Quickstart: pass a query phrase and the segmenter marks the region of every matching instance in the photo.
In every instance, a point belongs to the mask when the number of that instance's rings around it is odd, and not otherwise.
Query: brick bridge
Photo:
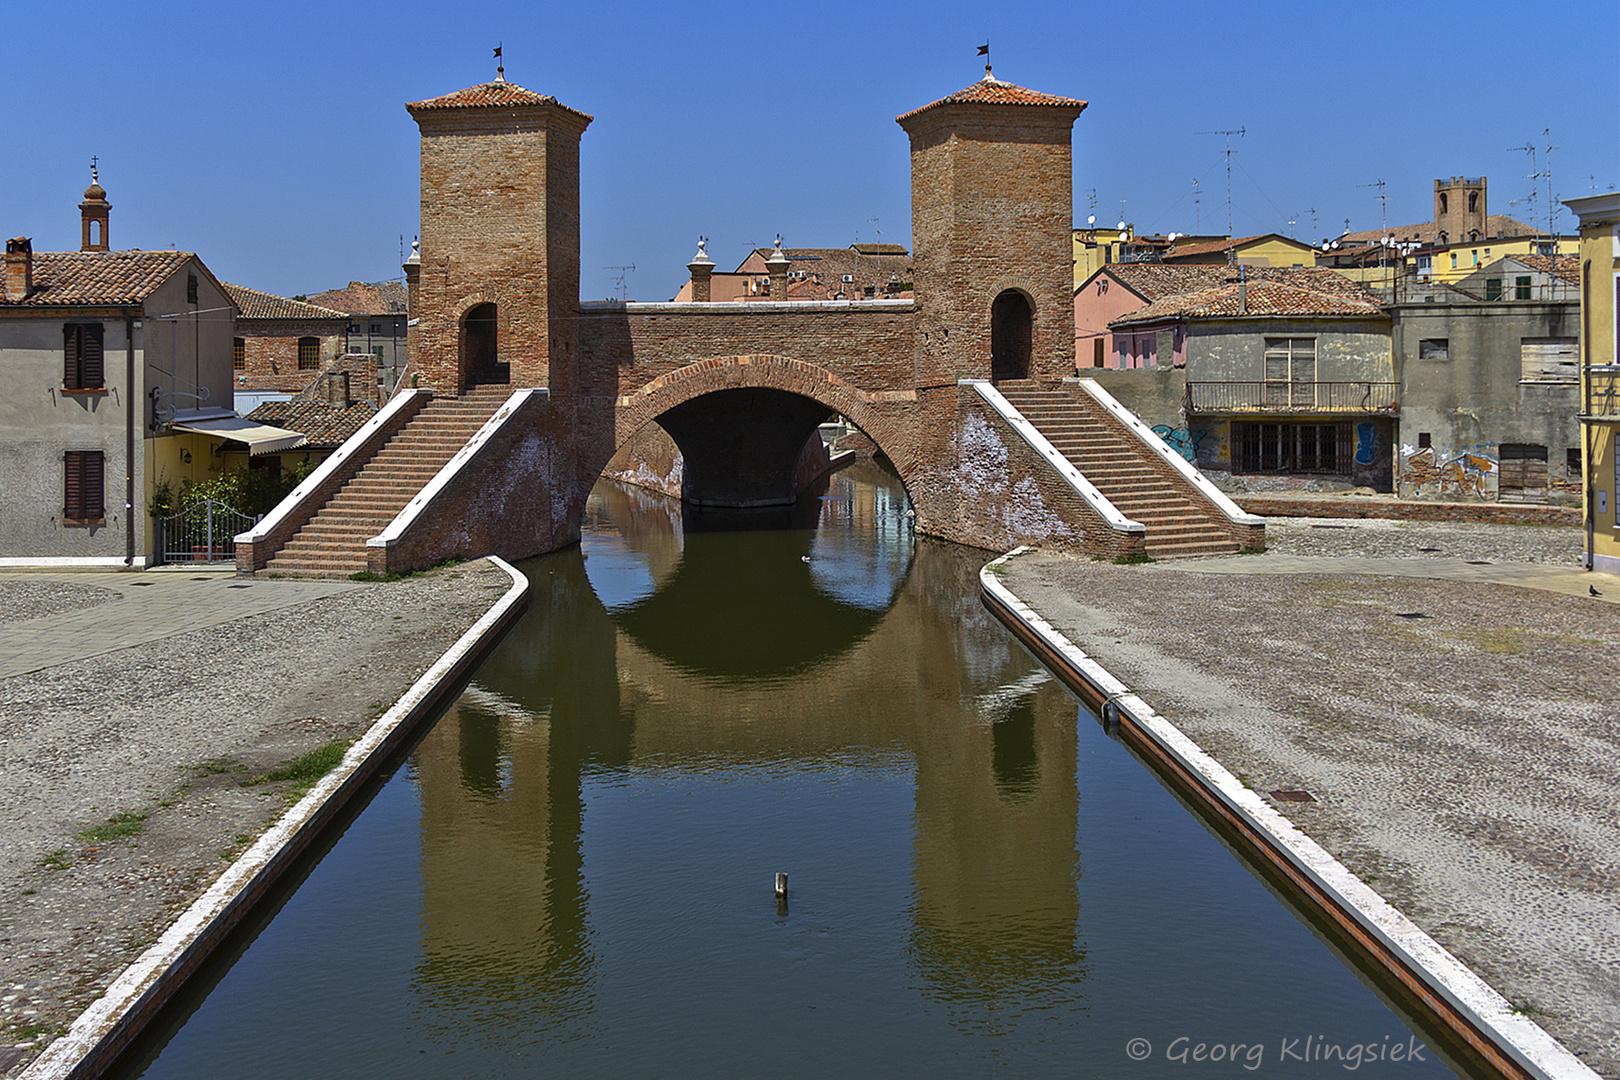
[[[694,303],[580,303],[579,151],[590,116],[501,79],[408,106],[421,131],[421,248],[406,265],[411,307],[407,388],[238,546],[238,571],[325,574],[418,567],[452,555],[527,557],[576,542],[586,495],[615,454],[655,435],[673,440],[682,458],[681,497],[695,505],[746,506],[788,502],[799,492],[818,424],[839,413],[861,430],[899,471],[921,532],[996,551],[1022,543],[1066,547],[1108,557],[1226,551],[1263,546],[1263,523],[1236,508],[1098,387],[1073,377],[1071,127],[1086,105],[992,78],[899,117],[911,147],[914,299],[785,302],[786,259],[772,259],[772,301],[708,302],[706,258],[692,263]]]

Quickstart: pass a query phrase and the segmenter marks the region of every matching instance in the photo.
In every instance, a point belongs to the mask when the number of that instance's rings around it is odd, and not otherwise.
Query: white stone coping
[[[413,497],[380,534],[365,541],[368,547],[395,547],[407,531],[421,516],[435,499],[474,458],[502,427],[533,396],[549,396],[546,388],[523,388],[515,391],[419,492]]]
[[[200,961],[195,949],[216,947],[224,937],[214,931],[231,926],[245,916],[244,897],[259,894],[294,861],[283,857],[287,848],[306,843],[336,808],[393,752],[396,730],[416,720],[443,684],[456,677],[472,655],[525,597],[529,587],[526,577],[499,557],[488,556],[511,580],[511,586],[348,750],[341,761],[234,862],[141,956],[122,972],[99,998],[21,1074],[20,1080],[67,1080],[131,1014],[161,994],[165,997],[176,989],[171,983]],[[218,939],[203,947],[199,944],[210,934]]]
[[[126,562],[125,556],[95,556],[73,557],[39,556],[16,556],[12,557],[0,557],[0,569],[85,569],[126,571],[144,569],[147,565],[147,556],[135,556],[132,561]]]
[[[599,301],[581,302],[580,311],[587,313],[603,313],[623,311],[629,314],[679,314],[690,315],[750,313],[867,310],[895,312],[911,310],[915,305],[914,299],[889,299],[864,300],[784,301],[656,302],[630,301]]]
[[[1145,526],[1128,518],[1089,481],[1070,460],[1054,447],[1044,435],[1000,394],[988,380],[962,379],[958,384],[973,387],[980,395],[1081,497],[1095,511],[1117,532],[1146,533]]]
[[[1231,521],[1247,525],[1265,525],[1265,518],[1244,511],[1180,454],[1169,447],[1162,438],[1093,379],[1081,378],[1064,382],[1073,382],[1122,422],[1162,459],[1174,468]]]
[[[1213,797],[1266,841],[1301,874],[1334,900],[1364,931],[1390,949],[1430,990],[1450,1003],[1506,1055],[1541,1080],[1599,1080],[1594,1071],[1528,1017],[1515,1012],[1510,1003],[1472,971],[1234,775],[998,581],[994,569],[1031,548],[1020,547],[988,563],[980,572],[981,588],[1006,608],[1028,631],[1046,643],[1075,672]]]
[[[430,391],[412,388],[398,394],[368,420],[253,528],[236,536],[234,541],[239,544],[257,543],[266,539],[274,528],[282,524],[316,489],[350,460],[367,439],[386,424],[419,395],[429,394]]]

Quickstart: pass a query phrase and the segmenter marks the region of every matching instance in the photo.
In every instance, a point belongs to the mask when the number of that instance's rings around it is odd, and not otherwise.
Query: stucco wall
[[[1521,341],[1526,338],[1577,338],[1580,317],[1576,304],[1521,302],[1496,304],[1404,305],[1398,309],[1394,331],[1397,373],[1402,383],[1400,428],[1401,482],[1403,494],[1490,497],[1497,495],[1499,446],[1505,442],[1546,446],[1549,483],[1579,491],[1578,476],[1572,485],[1566,469],[1568,451],[1581,445],[1580,427],[1575,417],[1580,405],[1579,383],[1521,382]],[[1446,359],[1421,359],[1420,341],[1446,339]],[[1426,433],[1430,452],[1425,454],[1419,444]]]
[[[1316,339],[1316,381],[1393,381],[1389,320],[1295,320],[1271,319],[1247,321],[1191,323],[1186,343],[1188,381],[1254,381],[1263,379],[1265,338],[1273,337],[1312,337]]]

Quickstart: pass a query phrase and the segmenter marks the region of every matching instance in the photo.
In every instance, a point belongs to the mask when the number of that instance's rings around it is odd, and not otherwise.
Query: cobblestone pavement
[[[0,1076],[14,1076],[131,962],[285,808],[288,784],[255,782],[269,769],[318,747],[357,736],[509,589],[510,577],[485,560],[387,584],[258,580],[244,584],[224,575],[121,574],[0,576],[0,669],[21,649],[57,642],[56,660],[31,656],[21,671],[0,679]]]
[[[1268,525],[1277,572],[1245,573],[1273,555],[1121,566],[1038,552],[1010,560],[1000,579],[1030,606],[1214,755],[1246,784],[1263,793],[1303,788],[1314,802],[1272,801],[1277,808],[1604,1076],[1620,1077],[1620,798],[1613,764],[1620,756],[1620,614],[1608,593],[1620,594],[1620,578],[1582,574],[1607,594],[1601,598],[1442,576],[1448,572],[1559,576],[1580,550],[1579,529],[1330,520],[1349,529],[1315,529],[1310,518]],[[1328,552],[1342,553],[1352,566],[1366,550],[1383,553],[1378,563],[1437,558],[1423,578],[1342,574]]]

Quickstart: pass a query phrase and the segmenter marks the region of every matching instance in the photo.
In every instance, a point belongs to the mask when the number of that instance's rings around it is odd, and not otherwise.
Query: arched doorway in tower
[[[991,380],[1022,379],[1029,377],[1032,342],[1032,308],[1026,295],[1020,291],[1009,289],[1000,293],[993,303],[991,313]]]
[[[464,384],[469,385],[480,383],[503,383],[509,381],[509,365],[499,362],[497,317],[497,306],[492,303],[484,303],[473,307],[463,316],[459,330],[459,366]]]

